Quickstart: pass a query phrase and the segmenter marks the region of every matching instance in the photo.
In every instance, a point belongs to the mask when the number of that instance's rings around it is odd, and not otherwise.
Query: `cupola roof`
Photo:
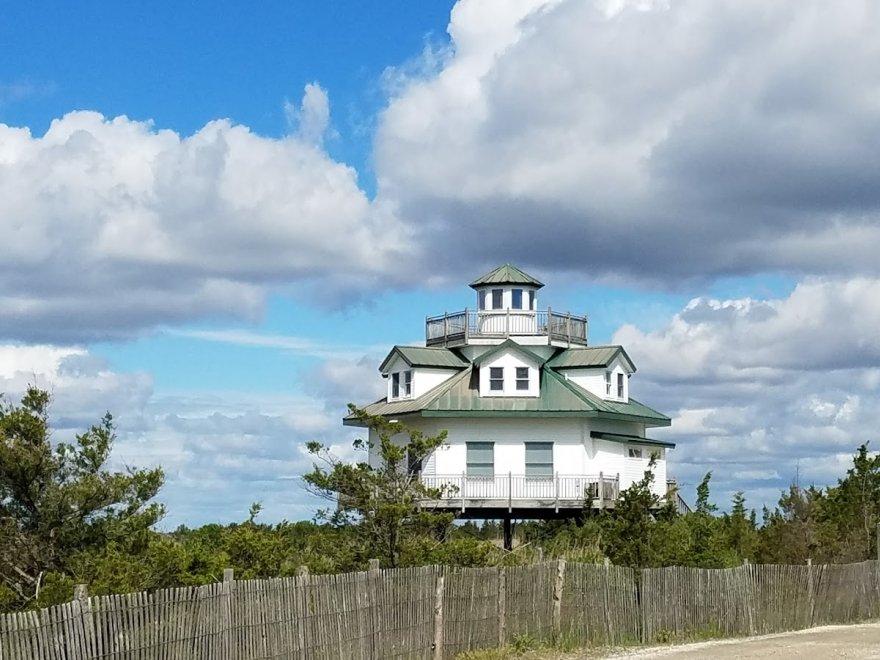
[[[514,266],[508,263],[500,266],[488,273],[474,280],[469,286],[476,289],[483,286],[494,285],[513,284],[528,285],[538,288],[544,287],[543,283]]]

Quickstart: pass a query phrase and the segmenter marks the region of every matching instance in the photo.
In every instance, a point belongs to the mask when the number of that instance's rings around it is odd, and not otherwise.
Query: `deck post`
[[[598,490],[599,508],[604,510],[604,481],[603,472],[600,470],[598,486]]]
[[[620,474],[618,471],[616,478],[616,492],[614,495],[614,501],[616,502],[617,499],[619,499],[620,493]]]
[[[465,492],[466,476],[466,472],[463,470],[461,478],[461,489],[460,493],[461,499],[461,512],[463,513],[465,510]]]
[[[571,315],[570,311],[567,315],[567,327],[568,339],[568,343],[569,349],[571,346]]]
[[[504,549],[509,552],[512,551],[512,541],[513,543],[512,534],[512,520],[509,514],[503,521],[503,541]]]
[[[467,344],[469,340],[469,311],[466,306],[464,313],[464,330],[465,344]]]
[[[512,471],[509,471],[508,476],[508,512],[512,514]]]
[[[448,337],[449,333],[448,320],[448,312],[444,311],[444,347],[448,347]]]
[[[547,311],[547,322],[546,331],[548,338],[548,343],[552,343],[552,308],[548,306]]]
[[[555,476],[555,513],[558,513],[559,509],[559,473],[560,472],[556,471]]]
[[[510,334],[510,308],[508,307],[506,311],[505,336],[509,338]]]

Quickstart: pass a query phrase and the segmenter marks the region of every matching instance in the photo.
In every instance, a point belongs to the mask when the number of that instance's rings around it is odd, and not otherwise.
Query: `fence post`
[[[374,577],[378,576],[380,568],[380,563],[378,558],[371,558],[368,562],[368,569],[370,574]]]
[[[754,590],[752,584],[752,572],[750,566],[750,562],[747,558],[743,560],[743,567],[745,575],[745,581],[747,589],[745,596],[745,607],[747,615],[749,630],[749,634],[753,636],[756,634],[754,622],[754,607],[753,598]]]
[[[77,584],[74,588],[74,598],[78,605],[80,614],[83,637],[82,638],[82,657],[85,658],[91,657],[94,653],[94,648],[96,633],[86,584]]]
[[[544,560],[544,551],[542,547],[537,547],[536,550],[536,563],[542,563]]]
[[[506,641],[506,571],[503,566],[499,568],[498,585],[498,643],[499,647],[503,647]]]
[[[310,573],[308,566],[304,565],[302,565],[297,568],[296,575],[302,577],[308,576]]]
[[[442,660],[443,656],[443,617],[444,577],[441,573],[436,579],[434,612],[433,635],[433,660]]]
[[[228,568],[223,571],[222,583],[220,586],[220,630],[222,647],[228,649],[232,647],[232,630],[233,620],[232,603],[234,583],[234,569]]]
[[[562,602],[564,579],[566,561],[561,558],[557,560],[557,569],[554,583],[553,602],[552,623],[554,638],[558,639],[561,633],[562,623]]]
[[[813,623],[815,604],[814,582],[814,578],[812,562],[812,558],[808,557],[806,561],[808,574],[809,605],[810,606],[809,613],[809,619],[807,627],[812,627]]]

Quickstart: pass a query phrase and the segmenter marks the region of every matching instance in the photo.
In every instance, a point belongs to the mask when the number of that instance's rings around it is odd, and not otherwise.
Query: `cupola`
[[[477,295],[478,309],[483,312],[506,312],[511,310],[535,312],[538,308],[537,297],[537,291],[544,286],[543,283],[510,264],[505,264],[470,282],[470,287],[476,290]]]

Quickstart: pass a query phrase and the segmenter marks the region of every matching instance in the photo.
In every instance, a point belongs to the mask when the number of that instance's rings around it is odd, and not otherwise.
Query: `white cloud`
[[[679,444],[672,454],[673,470],[691,488],[707,470],[713,470],[717,494],[722,501],[736,490],[743,490],[754,499],[760,492],[771,493],[767,504],[774,505],[777,491],[766,491],[773,482],[780,489],[797,477],[802,484],[828,485],[843,475],[858,444],[877,441],[875,431],[880,420],[880,387],[876,375],[880,362],[880,348],[874,331],[880,312],[880,281],[861,278],[853,281],[813,280],[801,283],[787,298],[772,300],[738,299],[733,300],[695,299],[660,329],[645,333],[632,326],[621,327],[612,339],[625,346],[639,368],[632,385],[634,397],[673,415],[672,429],[654,431],[655,435],[671,438]]]
[[[301,135],[271,140],[225,120],[213,121],[189,137],[123,117],[108,119],[94,112],[73,112],[53,122],[44,136],[32,136],[28,130],[0,124],[0,283],[0,336],[32,342],[70,343],[99,338],[127,337],[162,323],[173,324],[211,315],[255,319],[261,312],[266,288],[299,282],[298,290],[314,285],[324,291],[362,291],[373,287],[407,243],[406,233],[382,204],[374,208],[358,186],[355,170],[333,160]],[[314,136],[326,128],[326,94],[315,85],[306,91],[302,129]],[[393,275],[381,278],[384,284],[395,281]]]
[[[85,349],[73,347],[0,345],[0,389],[9,401],[17,401],[29,382],[52,391],[53,405],[50,413],[54,441],[67,441],[99,420],[105,411],[113,412],[119,433],[110,462],[115,466],[163,467],[167,481],[159,497],[169,512],[162,526],[243,520],[252,501],[263,502],[266,521],[309,518],[320,505],[303,490],[300,479],[313,463],[303,449],[305,441],[318,440],[334,447],[341,456],[350,456],[350,442],[359,432],[341,426],[344,408],[315,394],[284,392],[269,396],[235,392],[207,392],[157,396],[149,374],[115,372],[102,360]]]
[[[285,105],[285,112],[289,126],[301,140],[309,144],[320,146],[324,139],[330,125],[330,104],[327,92],[318,83],[308,83],[304,89],[304,95],[299,106],[287,101]]]
[[[870,0],[830,4],[819,0],[791,3],[750,0],[647,2],[560,0],[515,2],[462,0],[454,7],[449,26],[452,53],[437,73],[410,80],[381,116],[375,146],[381,196],[392,199],[446,272],[507,259],[532,267],[668,285],[677,280],[780,270],[817,274],[879,274],[875,248],[880,242],[880,164],[871,146],[880,139],[880,70],[874,64],[880,56],[880,6]]]

